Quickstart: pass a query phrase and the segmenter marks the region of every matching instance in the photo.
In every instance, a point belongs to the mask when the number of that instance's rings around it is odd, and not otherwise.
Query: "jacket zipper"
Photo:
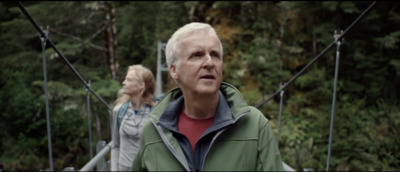
[[[200,171],[203,171],[204,169],[205,158],[206,158],[214,142],[219,136],[219,135],[223,133],[227,128],[225,128],[221,130],[217,133],[216,134],[213,138],[210,144],[210,145],[207,150],[205,155],[204,155],[202,163],[200,167]],[[234,124],[243,116],[249,113],[250,111],[251,110],[247,111],[241,114],[234,120],[232,124]]]
[[[161,137],[167,147],[171,152],[178,160],[183,166],[184,167],[186,171],[190,171],[190,170],[187,163],[186,164],[184,160],[183,160],[172,146],[166,137],[164,132],[162,130],[162,128],[161,128],[155,123],[153,119],[150,119],[153,124],[157,130]]]

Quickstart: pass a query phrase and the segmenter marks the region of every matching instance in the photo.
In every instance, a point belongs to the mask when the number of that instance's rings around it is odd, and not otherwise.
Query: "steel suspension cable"
[[[348,31],[365,16],[372,8],[376,3],[376,1],[374,1],[356,20],[348,27],[345,30],[341,36],[340,36],[330,44],[320,53],[313,59],[300,71],[287,82],[282,87],[267,98],[257,105],[254,107],[258,108],[265,104],[267,102],[283,90],[289,85],[296,79],[306,70],[316,61],[323,55],[332,47],[336,44],[339,39],[340,41]]]
[[[106,102],[105,102],[103,98],[98,95],[87,83],[80,74],[68,60],[58,49],[54,44],[46,35],[38,25],[36,22],[24,7],[20,0],[18,3],[19,7],[24,14],[30,21],[32,24],[40,34],[41,37],[46,38],[46,39],[49,44],[55,51],[64,61],[73,72],[77,75],[80,80],[85,86],[91,92],[105,105],[106,105],[110,113],[112,109]]]

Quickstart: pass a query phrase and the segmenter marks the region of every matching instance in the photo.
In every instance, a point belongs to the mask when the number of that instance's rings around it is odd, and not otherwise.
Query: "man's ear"
[[[172,79],[176,80],[180,79],[179,78],[177,74],[176,67],[173,65],[171,65],[169,69],[169,72]]]

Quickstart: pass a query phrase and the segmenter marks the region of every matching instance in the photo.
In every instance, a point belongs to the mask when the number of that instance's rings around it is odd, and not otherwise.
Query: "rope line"
[[[353,23],[347,28],[346,29],[342,34],[329,45],[319,54],[313,59],[300,71],[287,82],[282,87],[267,98],[257,105],[254,107],[258,108],[265,104],[267,102],[283,90],[289,85],[296,79],[306,70],[317,60],[330,49],[333,45],[337,43],[337,41],[342,39],[347,32],[357,23],[369,12],[376,3],[376,1],[374,1]]]
[[[101,97],[93,90],[91,88],[83,78],[80,74],[73,66],[68,60],[58,49],[54,44],[47,36],[43,31],[38,25],[37,23],[32,17],[27,10],[26,10],[20,0],[18,3],[19,7],[24,14],[29,20],[40,34],[41,37],[45,38],[50,45],[55,51],[64,61],[68,66],[78,77],[88,90],[94,94],[103,104],[107,106],[108,109],[111,113],[111,107],[106,103],[102,97]]]

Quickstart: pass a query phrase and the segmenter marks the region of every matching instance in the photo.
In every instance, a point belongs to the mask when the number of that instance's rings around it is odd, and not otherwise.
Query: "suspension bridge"
[[[32,24],[39,33],[40,37],[43,54],[43,64],[44,90],[46,105],[47,132],[48,136],[49,158],[50,170],[54,171],[52,153],[51,131],[47,82],[47,72],[46,55],[45,50],[47,46],[50,46],[74,73],[79,79],[85,87],[87,92],[87,108],[89,128],[90,146],[90,154],[91,160],[82,167],[81,166],[80,171],[91,171],[95,169],[98,171],[110,171],[109,162],[105,157],[110,153],[112,142],[106,143],[106,141],[99,141],[96,146],[96,155],[93,157],[91,134],[91,127],[90,96],[93,95],[101,102],[102,102],[111,116],[112,110],[109,104],[91,88],[90,81],[86,81],[82,76],[60,51],[48,36],[49,30],[48,28],[44,29],[38,25],[34,19],[25,8],[20,1],[18,4],[21,11]],[[336,88],[338,79],[340,54],[340,47],[343,43],[344,37],[357,23],[361,21],[376,4],[376,0],[370,4],[368,8],[363,11],[344,31],[335,32],[333,36],[333,41],[322,51],[315,57],[302,69],[287,82],[281,85],[279,89],[254,107],[259,108],[276,96],[279,96],[280,101],[279,106],[279,115],[277,141],[279,146],[282,112],[284,92],[286,88],[296,80],[300,76],[323,55],[329,50],[336,45],[335,64],[334,83],[333,83],[331,112],[328,147],[326,166],[326,171],[329,171],[332,139],[334,125],[333,121],[334,121],[336,97]],[[162,87],[162,72],[168,70],[162,60],[162,52],[165,48],[165,44],[160,41],[158,42],[156,84],[156,96],[163,96]],[[286,171],[295,171],[290,165],[283,163],[284,167]],[[75,169],[80,167],[65,167],[62,171],[75,171]],[[304,171],[312,171],[312,169],[306,169],[305,167]]]

